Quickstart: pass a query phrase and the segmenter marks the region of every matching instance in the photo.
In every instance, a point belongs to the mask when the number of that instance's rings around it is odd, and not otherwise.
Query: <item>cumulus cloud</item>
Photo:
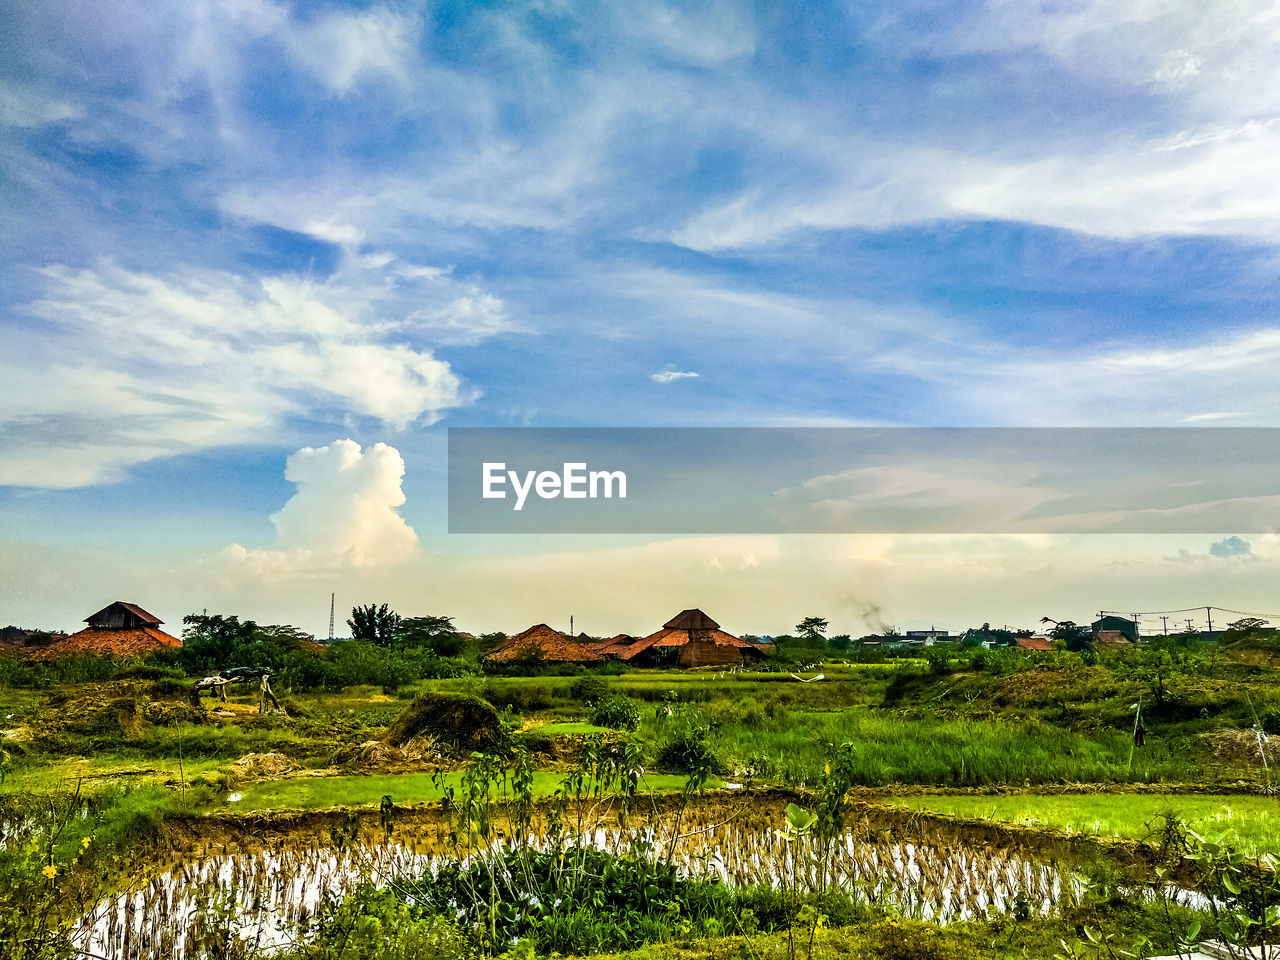
[[[365,452],[352,440],[344,438],[321,448],[303,447],[288,458],[284,476],[298,488],[282,509],[270,517],[276,529],[276,542],[270,549],[248,549],[237,543],[225,548],[224,557],[237,567],[266,578],[319,574],[343,568],[365,569],[392,566],[412,557],[419,538],[396,510],[406,501],[401,487],[405,464],[398,450],[384,443],[376,443]]]
[[[105,261],[87,270],[56,266],[43,269],[44,296],[26,306],[26,312],[44,322],[0,359],[0,373],[10,387],[0,399],[0,484],[69,487],[110,479],[130,464],[210,446],[269,441],[290,417],[342,421],[353,416],[373,419],[393,429],[428,424],[476,396],[425,343],[477,342],[507,327],[503,301],[441,272],[374,258],[353,259],[326,281],[282,274],[253,280],[214,270],[159,275],[129,271]]]
[[[656,383],[665,384],[671,383],[681,379],[692,378],[698,378],[701,374],[691,371],[680,371],[673,367],[666,370],[656,373],[650,375],[650,379]]]
[[[1225,558],[1252,555],[1252,543],[1238,536],[1234,535],[1213,543],[1209,546],[1209,552],[1212,556]]]

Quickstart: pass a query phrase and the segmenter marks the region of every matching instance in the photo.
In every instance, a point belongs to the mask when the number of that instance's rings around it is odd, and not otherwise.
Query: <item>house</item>
[[[595,650],[608,658],[619,658],[624,650],[635,642],[636,638],[626,634],[619,634],[605,640],[599,641],[593,646]]]
[[[28,656],[33,659],[50,659],[74,655],[110,655],[126,657],[144,656],[166,648],[181,648],[182,641],[160,629],[162,620],[135,604],[121,601],[116,601],[84,619],[88,626],[83,630],[43,647],[31,651]]]
[[[518,661],[536,661],[548,663],[580,663],[586,665],[603,664],[606,658],[592,646],[574,639],[544,623],[540,623],[508,639],[482,658],[486,662],[500,663]]]
[[[1119,642],[1138,643],[1138,625],[1136,621],[1128,618],[1112,615],[1104,615],[1092,623],[1091,630],[1096,641],[1105,643],[1110,642],[1118,642],[1111,638],[1105,640],[1101,635],[1105,633],[1119,633],[1122,638]]]
[[[934,627],[927,630],[907,630],[904,636],[906,642],[922,642],[924,646],[931,646],[937,642],[951,642],[955,639],[950,636],[949,630],[939,630]]]
[[[1118,630],[1100,630],[1094,632],[1094,639],[1097,644],[1103,646],[1114,646],[1127,645],[1134,642],[1127,636],[1125,632]]]
[[[1054,646],[1051,640],[1044,636],[1016,636],[1014,640],[1014,645],[1020,649],[1037,652],[1049,652],[1054,650]]]
[[[656,664],[673,663],[686,667],[739,665],[747,658],[762,658],[766,653],[761,647],[722,631],[719,624],[699,609],[688,609],[681,612],[665,623],[660,630],[625,647],[619,655],[620,659],[631,662]]]

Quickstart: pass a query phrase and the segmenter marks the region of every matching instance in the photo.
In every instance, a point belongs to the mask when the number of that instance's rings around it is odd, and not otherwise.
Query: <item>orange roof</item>
[[[1035,651],[1052,651],[1054,647],[1051,641],[1046,638],[1033,636],[1029,637],[1015,637],[1015,642],[1017,646],[1023,649]]]
[[[164,648],[182,646],[182,641],[153,626],[140,628],[117,630],[88,628],[45,646],[31,649],[28,655],[30,659],[48,659],[76,655],[112,655],[125,657],[142,656]]]
[[[563,662],[602,662],[605,658],[600,652],[544,624],[537,624],[510,639],[485,656],[485,660],[503,662],[529,658]]]
[[[634,643],[636,638],[626,634],[620,634],[602,641],[593,646],[597,651],[607,656],[612,655],[620,655],[630,644]]]
[[[716,645],[759,650],[758,645],[742,640],[719,629],[718,624],[699,609],[682,611],[660,630],[653,634],[629,644],[617,653],[621,659],[628,660],[648,649],[655,647],[678,647],[693,642],[709,642]],[[689,626],[673,628],[672,624],[712,624],[710,627]]]

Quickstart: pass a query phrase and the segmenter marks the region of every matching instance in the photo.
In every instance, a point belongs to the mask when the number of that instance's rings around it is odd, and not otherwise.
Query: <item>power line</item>
[[[1113,615],[1122,616],[1135,619],[1141,616],[1159,616],[1171,614],[1205,611],[1207,613],[1216,610],[1221,612],[1267,619],[1280,619],[1280,613],[1268,613],[1238,610],[1231,608],[1226,608],[1215,605],[1203,605],[1193,607],[1164,610],[1144,611],[1136,613],[1116,610],[1106,610],[1100,611],[1100,616]]]

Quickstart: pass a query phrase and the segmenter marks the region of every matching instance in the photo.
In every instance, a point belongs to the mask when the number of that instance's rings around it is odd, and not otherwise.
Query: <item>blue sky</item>
[[[0,358],[0,620],[69,622],[127,590],[171,615],[214,604],[317,628],[314,596],[335,588],[451,611],[481,627],[519,626],[577,602],[616,629],[705,593],[736,604],[733,584],[713,585],[719,546],[592,538],[469,540],[444,535],[444,430],[450,425],[1280,425],[1276,261],[1280,248],[1280,13],[1267,2],[1038,2],[842,4],[298,3],[268,0],[90,3],[9,3],[0,13],[0,323],[6,348]],[[832,584],[814,585],[792,542],[777,548],[774,584],[801,605],[836,604],[850,579],[893,601],[898,619],[980,615],[946,571],[928,574],[910,548],[897,561],[850,544]],[[1202,567],[1166,558],[1208,554],[1208,542],[1128,544],[1124,562],[1142,568],[1131,588],[1159,603],[1173,588],[1168,563],[1194,568],[1204,591],[1259,606],[1271,569],[1265,536],[1250,554]],[[286,532],[269,518],[302,489],[284,473],[290,454],[343,440],[391,446],[404,465],[380,454],[357,468],[368,489],[310,481],[315,523]],[[1110,607],[1116,547],[1080,542],[1074,568],[1053,575],[1066,603]],[[1015,606],[1028,545],[1007,541],[982,604]],[[577,568],[598,569],[604,550],[640,598],[621,602],[604,588],[576,602]],[[658,575],[667,549],[688,560],[687,597]],[[306,535],[337,513],[351,543]],[[538,580],[551,555],[575,557],[559,579]],[[937,613],[921,613],[921,597],[956,596]],[[358,462],[339,449],[325,463],[344,471]],[[990,546],[950,547],[959,565]],[[137,563],[103,561],[123,547]]]

